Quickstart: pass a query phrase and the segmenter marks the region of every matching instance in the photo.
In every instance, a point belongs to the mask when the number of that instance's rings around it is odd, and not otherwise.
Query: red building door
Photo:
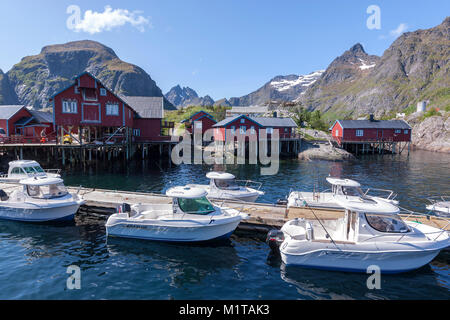
[[[100,105],[98,104],[83,104],[83,116],[82,121],[89,122],[100,122]]]

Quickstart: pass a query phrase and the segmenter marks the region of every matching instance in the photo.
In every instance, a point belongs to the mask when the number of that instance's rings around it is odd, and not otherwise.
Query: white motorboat
[[[434,197],[431,197],[427,199],[427,200],[431,203],[425,207],[429,210],[432,211],[438,215],[450,216],[450,197],[444,196],[438,196]]]
[[[17,160],[9,162],[8,173],[0,176],[0,182],[4,182],[17,183],[21,180],[32,177],[47,177],[60,178],[60,169],[50,169],[44,170],[37,161],[29,160]]]
[[[336,202],[336,198],[342,195],[352,198],[356,200],[360,198],[365,199],[381,200],[398,206],[398,201],[394,200],[396,196],[393,191],[390,190],[370,188],[363,192],[360,184],[356,181],[348,179],[342,179],[331,177],[327,177],[326,179],[331,185],[331,189],[328,189],[321,192],[309,192],[293,191],[288,195],[287,204],[288,207],[317,207],[341,209],[342,207]],[[388,193],[387,197],[374,196],[368,195],[372,191],[379,193]]]
[[[36,177],[24,179],[19,182],[20,186],[16,187],[9,195],[4,191],[0,189],[0,219],[12,220],[30,222],[43,222],[72,220],[78,209],[84,202],[82,198],[75,194],[70,194],[65,187],[62,179],[53,177],[45,177]]]
[[[377,266],[382,273],[398,273],[417,269],[429,263],[444,249],[450,245],[449,234],[444,230],[411,221],[404,221],[399,217],[399,208],[387,202],[374,199],[354,199],[349,197],[341,196],[335,201],[344,209],[338,217],[317,218],[313,208],[309,208],[317,219],[296,219],[288,221],[278,232],[269,236],[268,240],[272,242],[280,241],[279,252],[284,265],[296,265],[311,268],[353,272],[367,272],[368,266]]]
[[[237,200],[249,202],[255,202],[259,196],[264,195],[264,192],[259,190],[262,184],[260,183],[248,180],[243,181],[239,180],[236,180],[235,176],[229,173],[212,171],[212,172],[207,173],[206,177],[210,180],[210,184],[206,185],[190,184],[189,186],[206,189],[209,198],[232,200]],[[237,183],[244,183],[243,187]],[[248,187],[253,184],[255,188]]]
[[[234,232],[240,221],[247,216],[234,209],[215,206],[206,198],[207,193],[204,189],[187,186],[183,187],[179,186],[167,190],[166,195],[172,198],[172,204],[136,204],[127,209],[125,204],[119,211],[108,218],[106,225],[107,236],[111,236],[170,242],[197,242],[222,239],[228,238]]]

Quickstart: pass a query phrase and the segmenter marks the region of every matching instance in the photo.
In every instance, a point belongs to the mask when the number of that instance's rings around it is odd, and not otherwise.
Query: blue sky
[[[398,36],[393,30],[406,31],[429,28],[441,23],[450,12],[450,0],[412,1],[399,0],[393,1],[363,0],[321,1],[211,0],[89,1],[44,1],[2,0],[0,4],[0,39],[2,46],[0,53],[0,67],[5,73],[24,56],[36,54],[46,45],[86,39],[98,41],[112,48],[122,60],[138,65],[147,71],[165,93],[176,84],[193,88],[202,96],[208,94],[216,100],[225,97],[240,96],[255,90],[276,75],[305,74],[328,67],[329,62],[359,41],[369,54],[381,55]],[[371,5],[378,5],[381,13],[381,29],[367,29],[366,22],[370,15],[365,10]],[[69,29],[66,24],[69,16],[66,12],[69,5],[77,5],[81,10],[81,23],[78,29]],[[105,13],[105,5],[110,7],[111,16],[100,16],[106,21],[96,29],[92,24],[100,19],[85,19],[86,11]]]

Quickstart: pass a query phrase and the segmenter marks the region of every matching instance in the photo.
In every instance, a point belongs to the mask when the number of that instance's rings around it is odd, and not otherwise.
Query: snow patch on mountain
[[[366,70],[372,68],[376,66],[376,64],[369,64],[371,65],[365,64],[367,63],[363,60],[359,58],[359,59],[362,64],[362,65],[358,67],[362,70]]]
[[[281,79],[283,80],[269,82],[271,83],[269,84],[276,90],[280,92],[288,90],[294,87],[299,86],[307,87],[313,84],[324,71],[325,70],[320,70],[307,75],[301,75],[297,78],[293,80]]]

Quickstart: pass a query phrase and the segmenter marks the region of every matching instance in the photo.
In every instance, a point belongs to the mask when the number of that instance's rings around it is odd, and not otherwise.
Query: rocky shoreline
[[[419,114],[413,115],[407,119],[412,128],[412,145],[413,149],[418,149],[436,152],[450,153],[450,112],[446,112],[441,115],[429,117],[420,122],[421,113]]]
[[[298,156],[299,160],[305,160],[309,161],[314,160],[337,161],[347,161],[356,160],[355,156],[343,149],[334,146],[328,142],[319,143],[315,142],[302,141],[302,145],[301,150]]]

